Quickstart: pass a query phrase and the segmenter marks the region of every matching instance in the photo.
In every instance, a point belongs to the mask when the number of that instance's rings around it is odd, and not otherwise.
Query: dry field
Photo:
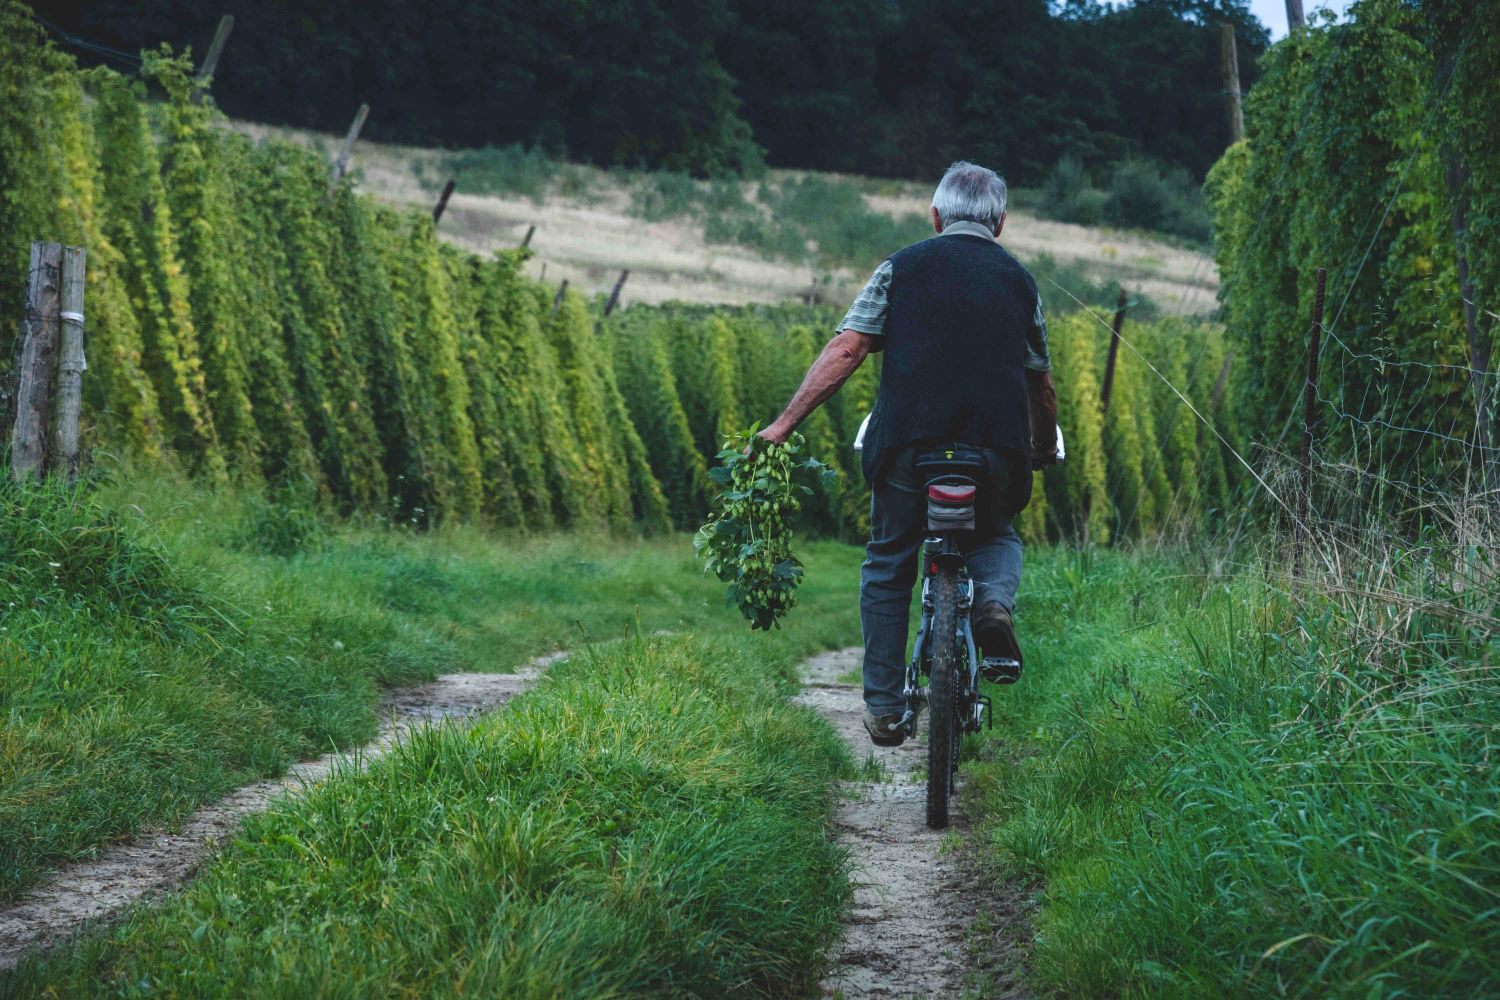
[[[813,265],[765,259],[747,247],[706,242],[701,226],[684,218],[650,223],[630,213],[631,197],[624,174],[589,168],[575,168],[584,179],[577,195],[555,195],[540,203],[529,198],[464,194],[461,180],[439,227],[444,239],[479,254],[517,245],[535,224],[529,273],[552,281],[565,280],[584,293],[608,293],[622,267],[632,271],[621,304],[674,300],[703,303],[773,303],[805,298],[817,285],[820,298],[838,303],[851,298],[867,275],[843,267],[828,274]],[[1112,278],[1151,297],[1165,313],[1198,314],[1213,309],[1219,277],[1209,256],[1137,234],[1049,221],[1026,212],[1024,203],[1010,212],[1001,242],[1024,261],[1046,254],[1098,278]],[[437,198],[432,183],[443,176],[442,151],[361,141],[356,147],[353,166],[363,191],[392,203],[430,208]],[[896,216],[926,212],[931,191],[918,184],[862,182],[870,208]],[[335,136],[234,121],[229,127],[256,138],[276,137],[323,148],[331,160],[339,140]],[[1060,290],[1043,288],[1044,296],[1062,296]]]

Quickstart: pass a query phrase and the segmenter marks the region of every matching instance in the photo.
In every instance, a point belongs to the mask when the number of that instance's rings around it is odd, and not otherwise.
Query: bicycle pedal
[[[981,676],[995,683],[1004,684],[1014,683],[1019,680],[1021,669],[1021,663],[1014,659],[1006,657],[985,657],[982,662],[981,671]]]

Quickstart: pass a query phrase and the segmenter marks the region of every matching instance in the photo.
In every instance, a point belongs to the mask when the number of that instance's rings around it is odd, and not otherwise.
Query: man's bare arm
[[[801,385],[781,415],[760,432],[759,436],[777,443],[784,442],[804,419],[836,392],[865,359],[870,352],[875,339],[873,335],[846,328],[831,339],[811,366]]]
[[[1056,459],[1056,437],[1057,405],[1055,391],[1049,372],[1026,369],[1025,375],[1032,430],[1033,463],[1046,464]]]

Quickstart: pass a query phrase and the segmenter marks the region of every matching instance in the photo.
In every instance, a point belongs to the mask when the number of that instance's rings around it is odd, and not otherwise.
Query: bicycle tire
[[[934,583],[932,651],[928,693],[928,718],[927,826],[936,830],[948,826],[950,797],[953,790],[960,733],[957,714],[957,692],[959,659],[957,639],[958,575],[953,567],[938,566]]]

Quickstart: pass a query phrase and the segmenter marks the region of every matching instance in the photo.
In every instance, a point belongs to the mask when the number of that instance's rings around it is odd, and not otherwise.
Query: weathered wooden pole
[[[618,303],[621,291],[630,273],[628,269],[623,269],[604,308],[601,319],[597,320],[594,325],[594,333],[596,337],[602,332],[602,320],[610,315]]]
[[[1242,141],[1244,133],[1244,127],[1237,59],[1237,50],[1233,25],[1226,23],[1221,25],[1221,68],[1227,105],[1231,139],[1232,143]]]
[[[343,144],[341,151],[332,168],[330,176],[328,191],[330,195],[346,171],[352,155],[352,150],[370,110],[368,104],[362,104],[359,108],[354,120]]]
[[[1311,476],[1311,453],[1313,441],[1313,430],[1316,419],[1316,393],[1327,269],[1318,268],[1312,322],[1309,332],[1309,343],[1306,380],[1304,390],[1304,430],[1301,454],[1301,469],[1293,574],[1294,578],[1300,580],[1302,575],[1304,544],[1309,531]]]
[[[1289,34],[1306,25],[1302,0],[1285,0]]]
[[[567,279],[564,279],[561,284],[552,304],[550,315],[555,315],[564,299],[569,283]]]
[[[84,308],[86,253],[82,247],[67,247],[63,249],[61,282],[60,341],[58,363],[54,444],[48,470],[65,472],[71,482],[77,478],[80,464],[80,424],[83,374],[87,368],[84,350]]]
[[[213,75],[235,23],[234,15],[227,14],[222,16],[205,58],[197,74],[191,100],[194,105],[200,104],[210,79]]]
[[[628,269],[622,269],[621,273],[606,304],[603,314],[606,319],[610,315],[618,303],[622,289],[630,273]]]
[[[46,437],[51,417],[51,395],[55,363],[58,346],[62,247],[60,243],[32,242],[25,309],[14,351],[11,450],[11,478],[17,481],[42,475],[46,465]]]
[[[437,225],[446,209],[450,198],[456,187],[456,178],[451,178],[445,185],[433,210],[433,217],[434,225]]]
[[[1117,361],[1120,338],[1127,306],[1128,297],[1126,290],[1122,287],[1113,321],[1111,338],[1101,393],[1101,410],[1107,412],[1109,404]]]
[[[531,240],[536,231],[536,225],[534,224],[529,226],[528,230],[525,236],[519,246],[522,248],[528,247]]]

